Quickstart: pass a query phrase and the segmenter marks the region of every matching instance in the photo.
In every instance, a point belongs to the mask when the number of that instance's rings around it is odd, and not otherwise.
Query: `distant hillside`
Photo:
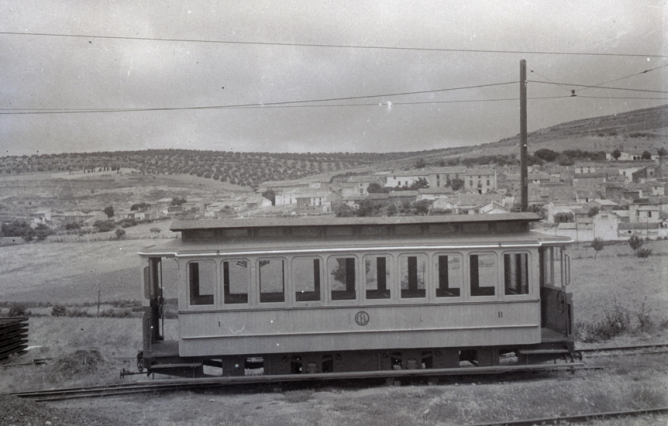
[[[331,175],[335,172],[363,168],[367,166],[412,158],[432,157],[465,152],[470,148],[451,148],[418,152],[384,153],[253,153],[221,151],[169,150],[128,151],[10,156],[0,158],[0,175],[22,174],[40,172],[71,172],[97,173],[117,170],[123,168],[136,170],[139,174],[154,175],[160,174],[177,175],[190,175],[238,185],[257,188],[261,182],[291,180],[298,179],[314,175]]]
[[[347,172],[366,172],[383,169],[411,168],[417,165],[439,165],[476,164],[476,156],[482,164],[495,156],[505,156],[509,158],[519,154],[519,134],[496,142],[470,147],[457,147],[414,152],[376,153],[252,153],[221,151],[170,150],[125,151],[0,157],[0,174],[15,174],[41,172],[74,171],[92,173],[125,168],[135,169],[141,174],[154,175],[159,174],[188,175],[255,188],[262,182],[300,179],[315,175],[324,178]],[[668,146],[668,105],[612,115],[579,120],[560,124],[528,134],[529,153],[545,147],[554,151],[577,150],[596,152],[611,152],[615,149],[628,150],[643,150]]]
[[[600,151],[611,152],[616,149],[634,149],[641,150],[668,146],[668,104],[661,106],[622,113],[567,122],[529,133],[528,138],[529,151],[533,152],[539,149],[548,148],[555,151],[574,150]],[[499,141],[479,146],[470,151],[469,155],[475,155],[483,152],[488,155],[501,154],[506,154],[517,151],[519,144],[519,134]]]

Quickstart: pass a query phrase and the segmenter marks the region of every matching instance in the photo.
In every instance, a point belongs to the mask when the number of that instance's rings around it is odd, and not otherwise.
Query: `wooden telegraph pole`
[[[524,212],[528,211],[528,175],[527,152],[527,92],[526,69],[526,61],[521,59],[520,64],[520,155],[521,169],[520,173],[521,183],[521,211]]]

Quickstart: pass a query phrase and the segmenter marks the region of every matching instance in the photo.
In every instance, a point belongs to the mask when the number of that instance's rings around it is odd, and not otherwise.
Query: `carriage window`
[[[426,278],[427,256],[423,254],[411,256],[402,255],[400,258],[401,298],[421,298],[426,296]]]
[[[329,275],[331,276],[331,296],[332,300],[353,300],[356,298],[355,279],[355,258],[351,257],[338,257],[334,258],[330,258],[328,264]]]
[[[301,257],[293,259],[292,264],[293,281],[295,286],[295,293],[296,301],[317,301],[321,300],[320,291],[320,258],[311,258]]]
[[[505,295],[528,294],[528,255],[525,253],[504,254],[504,271]]]
[[[365,259],[365,281],[366,299],[388,299],[391,295],[390,289],[388,287],[388,283],[391,283],[390,274],[390,269],[385,256],[367,256]]]
[[[542,285],[550,285],[550,286],[554,284],[553,251],[553,247],[546,247],[541,250],[541,256],[540,260],[541,266],[541,273]]]
[[[246,260],[223,261],[223,275],[224,297],[224,304],[243,304],[248,303],[249,262]]]
[[[214,261],[197,261],[188,263],[189,285],[190,305],[214,305],[214,293],[216,282],[216,265]]]
[[[462,259],[460,255],[454,254],[447,255],[439,255],[437,263],[438,271],[438,287],[436,290],[436,297],[459,297],[460,293],[462,276]]]
[[[469,259],[470,265],[470,273],[471,295],[474,296],[487,296],[494,295],[497,282],[497,267],[496,256],[493,254],[478,254],[476,255],[470,255]]]
[[[541,277],[543,281],[542,285],[555,286],[560,286],[561,284],[562,267],[561,263],[562,257],[562,248],[558,247],[547,247],[542,250],[541,261]]]
[[[284,294],[285,274],[284,267],[285,261],[281,259],[263,259],[258,261],[258,275],[260,291],[260,303],[269,303],[284,302],[285,300]]]

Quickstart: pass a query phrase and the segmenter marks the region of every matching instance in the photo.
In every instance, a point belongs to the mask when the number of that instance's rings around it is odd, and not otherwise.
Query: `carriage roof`
[[[244,253],[277,252],[318,252],[347,250],[366,251],[468,247],[512,247],[560,244],[571,242],[568,238],[550,236],[530,231],[528,224],[539,220],[538,216],[532,213],[484,215],[417,216],[411,217],[362,217],[346,218],[320,217],[276,218],[217,220],[175,221],[169,229],[182,232],[182,238],[159,247],[146,248],[140,255],[165,254],[186,256],[190,253],[211,253],[215,255],[231,255]]]
[[[474,215],[411,216],[371,217],[296,216],[292,217],[258,218],[219,220],[177,220],[172,223],[170,230],[175,231],[182,231],[212,229],[233,229],[248,228],[246,229],[273,227],[328,227],[366,225],[370,226],[407,225],[476,223],[522,222],[526,223],[540,220],[539,216],[533,213],[510,213],[506,214]]]

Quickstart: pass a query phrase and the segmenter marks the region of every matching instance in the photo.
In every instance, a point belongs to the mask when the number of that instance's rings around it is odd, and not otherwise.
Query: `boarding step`
[[[150,368],[152,370],[164,369],[183,368],[197,368],[202,366],[202,363],[176,363],[172,364],[159,364],[151,365]]]
[[[570,354],[570,351],[566,349],[521,349],[517,352],[521,355],[545,355],[566,354]]]

